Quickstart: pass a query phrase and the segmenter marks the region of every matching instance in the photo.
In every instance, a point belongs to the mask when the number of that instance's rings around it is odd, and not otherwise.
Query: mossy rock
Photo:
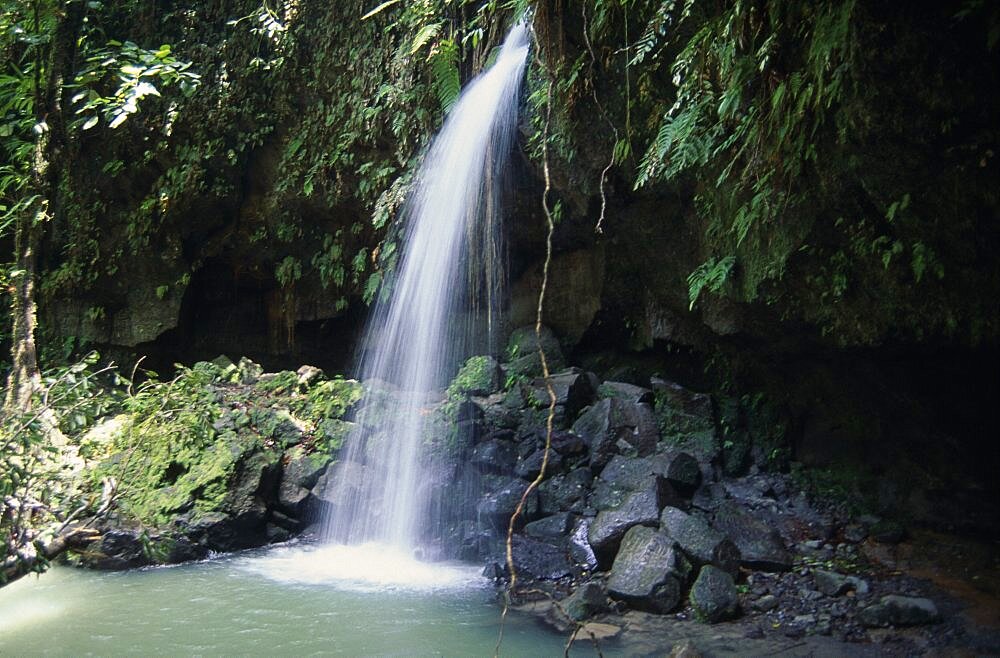
[[[506,350],[506,355],[509,361],[503,365],[508,376],[521,377],[537,377],[543,374],[541,359],[538,352],[540,344],[545,354],[548,367],[550,373],[563,370],[566,366],[565,359],[559,342],[552,330],[547,327],[543,326],[540,333],[541,341],[533,326],[527,326],[516,329],[511,335]]]
[[[482,396],[491,394],[500,390],[503,383],[503,377],[498,362],[493,357],[484,355],[470,357],[461,368],[448,387],[448,398],[454,398],[469,395]]]

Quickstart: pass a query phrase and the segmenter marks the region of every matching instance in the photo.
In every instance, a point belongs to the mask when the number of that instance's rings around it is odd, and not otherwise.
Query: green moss
[[[466,395],[483,395],[492,393],[500,388],[500,374],[496,360],[489,356],[473,356],[466,361],[448,387],[447,394],[449,398],[459,398]]]

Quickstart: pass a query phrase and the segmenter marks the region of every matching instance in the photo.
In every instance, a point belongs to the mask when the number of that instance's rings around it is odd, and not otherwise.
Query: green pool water
[[[493,656],[500,621],[495,593],[474,566],[424,565],[400,556],[371,559],[364,546],[348,550],[290,546],[221,557],[198,563],[107,574],[57,566],[40,577],[27,577],[0,590],[0,655],[202,655]],[[526,616],[511,614],[505,628],[502,656],[562,656],[564,639]]]

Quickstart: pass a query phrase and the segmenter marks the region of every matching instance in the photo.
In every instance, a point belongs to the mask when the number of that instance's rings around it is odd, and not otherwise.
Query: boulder
[[[518,460],[514,470],[515,474],[519,477],[530,480],[534,480],[540,474],[546,451],[542,448],[532,453],[526,457]],[[562,470],[563,461],[561,455],[554,450],[550,449],[548,453],[548,460],[546,464],[546,478]]]
[[[502,365],[504,372],[508,375],[527,377],[534,377],[542,375],[541,361],[538,352],[538,348],[540,343],[545,353],[550,372],[556,372],[565,368],[565,362],[559,342],[555,335],[550,328],[543,326],[541,330],[541,341],[536,334],[535,326],[529,325],[514,330],[509,338],[507,350],[510,361]]]
[[[555,580],[573,575],[574,571],[566,550],[562,545],[558,545],[519,535],[514,535],[512,542],[512,552],[513,562],[519,578],[537,580]]]
[[[738,606],[738,594],[733,577],[728,573],[712,565],[705,565],[701,569],[690,591],[689,600],[698,617],[710,623],[715,623],[735,616]]]
[[[686,580],[691,569],[676,550],[673,542],[663,534],[649,527],[635,526],[628,531],[623,538],[608,579],[608,593],[614,598],[625,601],[636,607],[662,613],[672,611],[680,602],[682,585]]]
[[[551,375],[550,380],[556,399],[557,408],[561,410],[563,418],[572,419],[576,417],[579,412],[591,402],[595,393],[591,385],[591,381],[587,374],[578,368],[573,368]],[[530,405],[538,408],[547,409],[551,402],[545,380],[540,377],[533,380],[526,389],[527,401]]]
[[[492,356],[471,356],[462,366],[448,387],[448,392],[450,397],[465,396],[488,396],[500,390],[503,386],[504,378],[499,364]]]
[[[88,545],[86,553],[86,564],[90,567],[103,570],[121,570],[148,565],[151,561],[148,556],[143,544],[142,532],[138,530],[124,529],[112,529],[104,532],[101,537]]]
[[[684,431],[694,431],[714,428],[714,416],[711,396],[691,391],[675,383],[659,378],[651,378],[650,383],[660,405],[670,409],[676,417],[677,422],[684,425],[678,428]]]
[[[572,514],[568,512],[560,512],[553,515],[539,519],[525,525],[524,532],[527,536],[537,539],[544,540],[560,540],[565,538],[573,527],[576,517]]]
[[[586,440],[589,446],[591,466],[596,469],[602,469],[618,451],[623,448],[639,456],[646,456],[652,454],[659,439],[659,432],[654,414],[649,405],[638,403],[628,403],[616,398],[607,398],[597,402],[582,413],[572,427],[572,431]]]
[[[595,552],[601,559],[606,559],[613,555],[624,535],[634,526],[638,525],[655,527],[659,521],[660,507],[655,492],[647,490],[634,492],[625,498],[621,505],[613,509],[601,511],[591,524],[588,533],[588,541]]]
[[[565,457],[576,457],[586,454],[588,447],[587,443],[579,436],[570,432],[555,430],[552,435],[551,444],[551,448]]]
[[[657,500],[661,508],[666,505],[680,506],[684,504],[665,477],[657,473],[651,458],[638,458],[615,455],[601,472],[601,477],[594,483],[591,505],[598,510],[605,510],[618,507],[630,493],[637,491],[653,491]]]
[[[481,472],[505,475],[510,474],[513,470],[517,459],[516,448],[512,442],[499,439],[488,439],[474,447],[468,461]]]
[[[328,504],[336,506],[344,499],[348,499],[363,491],[370,476],[369,469],[360,463],[351,461],[332,462],[317,480],[311,491],[312,495],[318,500]]]
[[[702,475],[701,466],[696,458],[689,453],[678,450],[668,450],[650,457],[653,471],[667,479],[678,494],[690,498],[702,483]]]
[[[928,624],[938,622],[941,618],[936,606],[930,599],[895,595],[883,596],[880,602],[862,609],[859,615],[859,619],[865,626],[872,627],[899,626],[911,626]]]
[[[598,562],[588,538],[591,519],[585,518],[581,518],[576,521],[569,538],[569,548],[570,554],[575,563],[588,571],[592,571],[596,570],[598,566]]]
[[[740,552],[742,565],[752,569],[766,571],[786,571],[792,568],[793,558],[776,530],[731,501],[727,501],[719,507],[712,527],[730,538],[736,545]]]
[[[565,599],[560,602],[561,609],[567,616],[576,621],[583,621],[607,610],[608,604],[606,592],[600,583],[595,581],[588,581],[580,585]]]
[[[628,403],[643,403],[652,405],[655,399],[653,391],[647,388],[624,382],[612,381],[606,381],[597,388],[597,393],[600,398],[612,398],[619,399]]]
[[[859,579],[828,571],[822,570],[815,570],[813,573],[814,583],[817,590],[828,596],[834,597],[843,594],[852,589],[856,588],[858,582],[864,582]]]
[[[553,514],[560,511],[582,512],[593,480],[593,475],[589,468],[581,467],[574,470],[565,475],[559,474],[547,479],[540,484],[538,489],[540,505],[540,512],[544,514]]]
[[[283,509],[292,514],[297,514],[301,511],[303,503],[329,464],[329,457],[321,457],[317,455],[307,455],[297,448],[288,452],[289,459],[282,469],[281,478],[278,490],[278,503]]]
[[[701,519],[687,514],[679,509],[667,506],[663,510],[660,518],[661,530],[677,543],[686,556],[696,565],[713,565],[734,576],[738,573],[740,561],[740,552],[734,543],[724,535],[711,527]]]
[[[502,479],[497,487],[483,496],[477,505],[477,513],[480,519],[492,526],[494,530],[506,530],[510,518],[516,509],[525,491],[531,483],[515,478]],[[537,489],[529,495],[525,502],[522,517],[523,521],[529,521],[537,515],[538,507]]]

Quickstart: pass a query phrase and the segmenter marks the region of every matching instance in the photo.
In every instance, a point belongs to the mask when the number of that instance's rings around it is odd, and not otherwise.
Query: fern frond
[[[414,55],[438,35],[442,27],[442,23],[432,23],[422,27],[415,36],[410,47],[410,55]]]
[[[452,39],[445,39],[438,43],[431,57],[430,63],[435,91],[444,113],[449,113],[460,95],[461,87],[458,65],[458,46]]]

